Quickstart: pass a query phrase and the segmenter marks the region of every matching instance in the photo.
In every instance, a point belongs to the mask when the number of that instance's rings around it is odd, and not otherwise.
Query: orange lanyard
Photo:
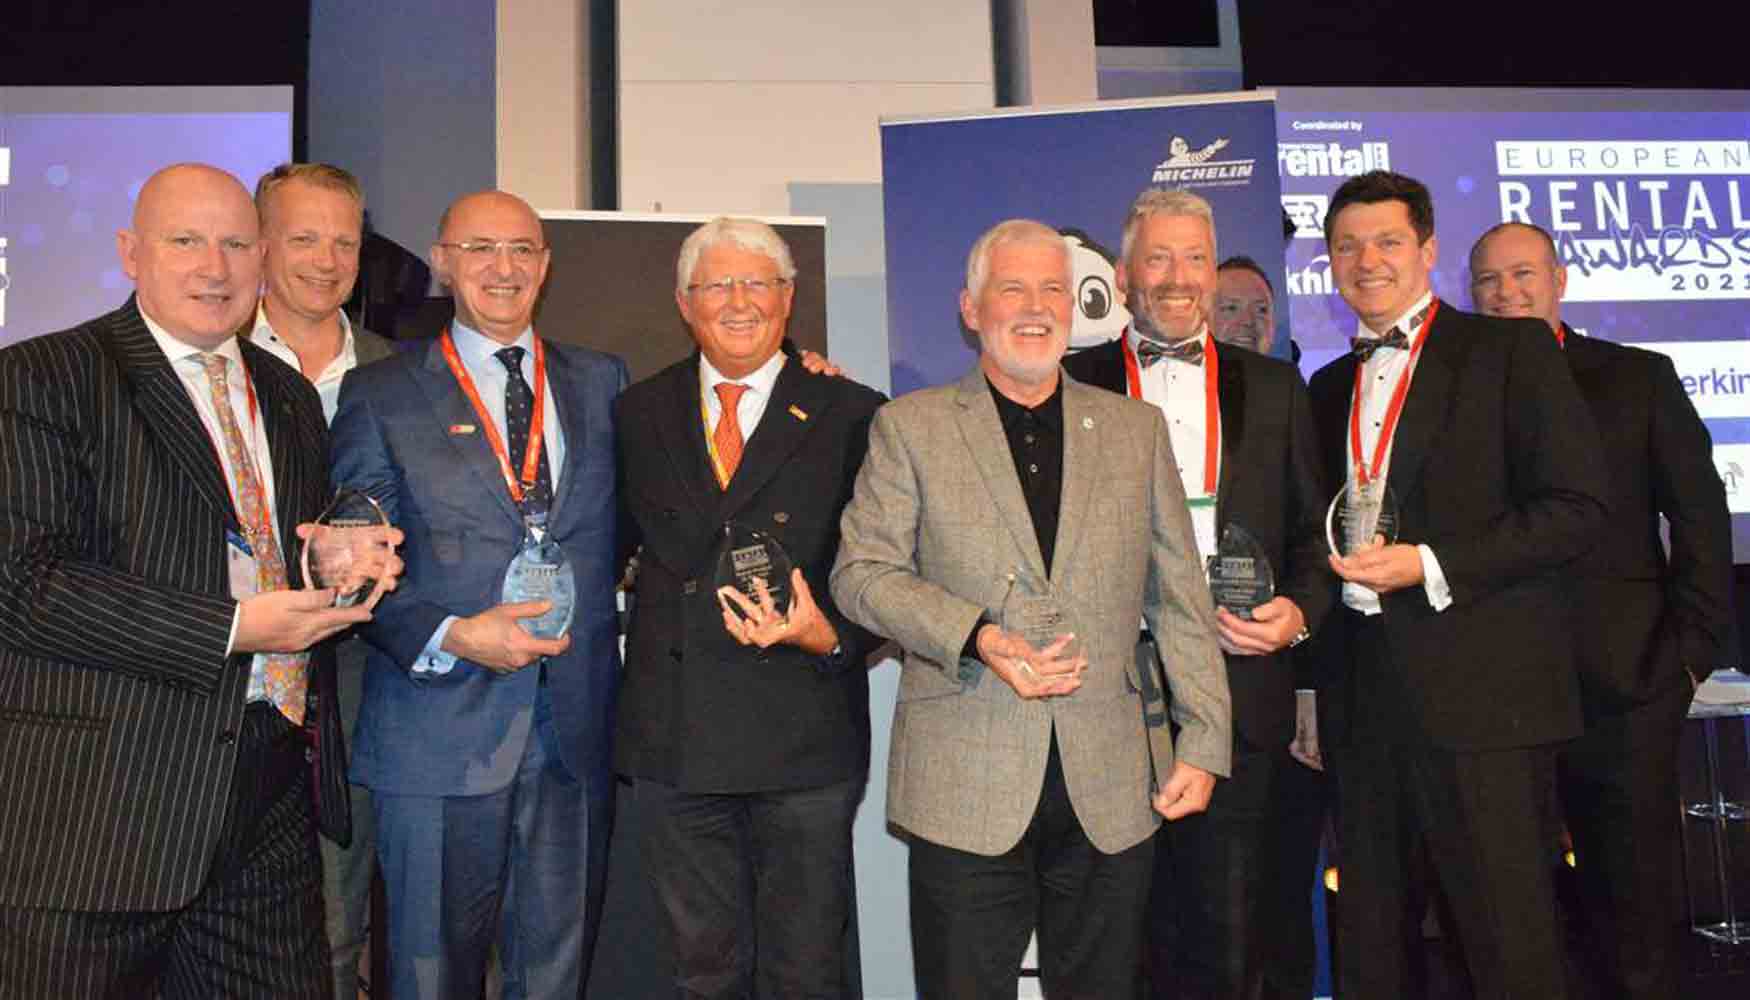
[[[1216,492],[1220,445],[1220,434],[1218,372],[1219,362],[1214,344],[1205,337],[1204,351],[1206,422],[1204,458],[1204,495],[1212,495]],[[1126,331],[1120,338],[1126,371],[1128,394],[1138,400],[1143,399],[1140,382],[1140,367]]]
[[[533,488],[538,479],[540,457],[543,443],[545,379],[544,348],[541,340],[537,337],[534,344],[535,385],[531,423],[519,480],[513,471],[508,450],[476,388],[459,357],[450,332],[447,327],[440,339],[440,346],[453,375],[481,421],[482,428],[497,458],[501,472],[513,501],[520,505],[524,501],[525,492]]]
[[[1376,441],[1370,470],[1363,460],[1360,433],[1360,416],[1365,363],[1357,363],[1351,410],[1350,441],[1358,485],[1365,486],[1378,476],[1403,408],[1417,359],[1439,307],[1439,299],[1434,299],[1431,303],[1428,313],[1409,348],[1409,360],[1399,377],[1388,405],[1380,435]]]

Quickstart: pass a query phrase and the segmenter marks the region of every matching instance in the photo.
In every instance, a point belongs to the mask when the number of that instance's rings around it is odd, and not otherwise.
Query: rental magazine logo
[[[1350,147],[1334,142],[1278,142],[1278,163],[1282,174],[1287,177],[1352,177],[1371,170],[1391,170],[1389,144],[1384,141],[1368,141]]]
[[[1561,260],[1569,269],[1567,301],[1684,301],[1750,299],[1750,183],[1750,140],[1723,139],[1517,140],[1495,142],[1500,220],[1543,224],[1554,235]]]
[[[1255,159],[1216,159],[1217,155],[1230,145],[1231,139],[1222,137],[1194,150],[1183,136],[1175,136],[1170,140],[1167,158],[1156,165],[1152,175],[1152,184],[1184,188],[1238,186],[1248,185],[1255,170]]]

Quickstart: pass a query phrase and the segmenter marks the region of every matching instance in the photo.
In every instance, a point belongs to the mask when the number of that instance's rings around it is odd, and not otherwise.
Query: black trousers
[[[1150,1000],[1197,1000],[1248,997],[1261,981],[1265,927],[1261,922],[1270,853],[1269,823],[1278,775],[1295,764],[1284,749],[1271,751],[1244,745],[1236,749],[1230,778],[1218,782],[1207,811],[1164,824],[1155,836],[1155,861],[1148,911],[1145,963]],[[1281,933],[1281,928],[1269,927],[1268,937]],[[1310,899],[1303,891],[1302,906]]]
[[[1584,935],[1587,971],[1601,980],[1599,996],[1653,1000],[1678,996],[1679,974],[1675,945],[1680,910],[1675,891],[1681,831],[1677,790],[1678,753],[1681,730],[1692,693],[1686,678],[1676,678],[1670,689],[1649,703],[1617,712],[1590,713],[1585,734],[1558,754],[1558,791],[1574,845],[1580,912],[1577,916]]]
[[[1030,934],[1037,928],[1040,975],[1046,994],[1054,1000],[1107,1000],[1134,997],[1139,981],[1141,934],[1153,856],[1151,839],[1113,855],[1103,854],[1087,839],[1069,799],[1054,735],[1039,805],[1019,844],[1002,855],[988,857],[913,838],[910,843],[909,879],[911,935],[919,1000],[1014,1000],[1020,965]]]
[[[844,946],[854,898],[851,827],[864,784],[863,777],[816,788],[740,794],[694,794],[643,778],[634,782],[633,801],[642,838],[640,852],[672,934],[676,958],[675,995],[682,998],[761,998],[765,1000],[819,1000],[846,996]]]
[[[1313,996],[1316,970],[1316,951],[1312,916],[1314,892],[1323,892],[1318,857],[1332,794],[1332,777],[1298,762],[1284,750],[1275,772],[1265,830],[1265,861],[1262,870],[1258,920],[1262,987],[1258,995],[1265,1000],[1301,1000]],[[1328,768],[1333,757],[1325,756]]]
[[[184,909],[167,912],[73,912],[0,907],[0,997],[35,1000],[47,997],[186,1000],[284,998],[323,1000],[332,994],[321,887],[321,868],[303,732],[265,703],[252,703],[244,714],[229,806],[205,887]],[[152,780],[177,780],[167,773]]]

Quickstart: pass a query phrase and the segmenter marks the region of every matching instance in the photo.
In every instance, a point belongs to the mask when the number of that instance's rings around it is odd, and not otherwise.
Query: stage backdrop
[[[134,199],[145,179],[161,167],[184,161],[208,162],[230,171],[251,189],[261,174],[291,157],[292,87],[0,88],[0,346],[73,325],[121,304],[132,289],[118,262],[114,232],[130,226]]]
[[[542,211],[546,237],[553,250],[552,267],[537,311],[537,326],[545,336],[615,354],[626,361],[636,382],[691,354],[695,344],[678,311],[674,294],[677,255],[686,236],[712,216],[698,215],[568,211]],[[798,272],[788,334],[801,347],[826,354],[825,255],[825,220],[817,217],[764,217],[788,243]]]
[[[1112,283],[1123,220],[1134,197],[1146,187],[1187,188],[1208,199],[1215,210],[1218,256],[1247,255],[1261,263],[1281,289],[1282,234],[1277,177],[1270,164],[1276,145],[1274,94],[1262,91],[1052,108],[1030,108],[960,116],[888,119],[881,122],[889,327],[893,394],[946,382],[964,373],[976,358],[976,345],[961,332],[958,309],[967,252],[980,233],[1007,217],[1029,217],[1057,227],[1075,241],[1077,308],[1071,348],[1087,347],[1117,337],[1129,319]],[[1287,336],[1276,338],[1285,351]]]
[[[1279,163],[1284,205],[1299,227],[1288,253],[1288,313],[1308,374],[1340,352],[1357,323],[1334,289],[1321,229],[1329,196],[1344,179],[1372,168],[1391,169],[1425,181],[1434,197],[1439,254],[1434,280],[1437,294],[1470,310],[1468,251],[1479,234],[1500,221],[1531,222],[1553,232],[1570,277],[1562,318],[1586,334],[1669,354],[1695,406],[1714,436],[1715,458],[1733,513],[1735,562],[1750,562],[1750,139],[1750,92],[1658,92],[1284,88],[1278,92]]]

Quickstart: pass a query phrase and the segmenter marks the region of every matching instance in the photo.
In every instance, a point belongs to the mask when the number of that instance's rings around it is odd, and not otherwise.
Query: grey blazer
[[[887,796],[889,821],[928,841],[987,856],[1003,853],[1018,843],[1036,808],[1055,726],[1067,789],[1086,834],[1100,851],[1116,854],[1148,837],[1159,823],[1150,805],[1153,776],[1170,774],[1175,748],[1162,727],[1151,754],[1141,692],[1159,688],[1134,657],[1140,620],[1156,634],[1171,694],[1179,759],[1219,775],[1228,774],[1231,750],[1229,695],[1213,615],[1164,421],[1156,408],[1064,378],[1064,486],[1052,574],[1048,577],[987,380],[976,367],[958,383],[912,393],[878,410],[853,499],[842,515],[842,541],[830,584],[839,607],[852,620],[897,641],[906,650],[892,731]],[[982,612],[996,622],[1016,595],[1050,596],[1065,610],[1091,664],[1080,688],[1069,697],[1024,701],[977,661],[959,658],[964,642]]]

